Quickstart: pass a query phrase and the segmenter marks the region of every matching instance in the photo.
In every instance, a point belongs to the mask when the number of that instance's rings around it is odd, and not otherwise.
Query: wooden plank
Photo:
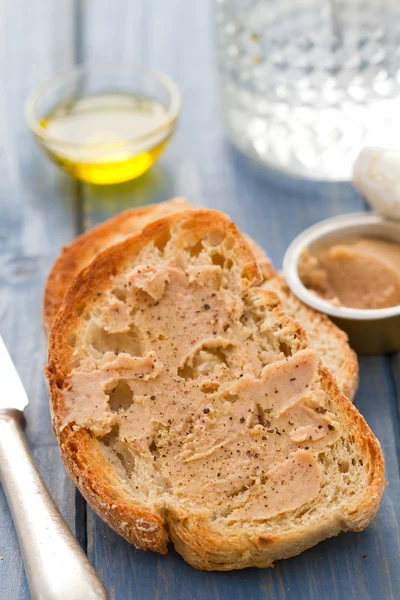
[[[72,30],[71,3],[65,3],[57,12],[51,0],[42,1],[39,9],[28,2],[6,0],[1,18],[0,40],[3,47],[0,56],[0,71],[3,82],[0,91],[0,154],[6,157],[7,165],[5,177],[0,180],[2,269],[0,312],[2,334],[13,356],[30,398],[28,417],[28,433],[31,441],[43,444],[55,443],[48,417],[48,405],[44,391],[42,369],[45,362],[45,346],[42,332],[41,309],[43,285],[51,262],[59,251],[62,244],[71,239],[75,232],[74,183],[47,160],[37,148],[23,120],[23,103],[31,88],[72,63],[73,53],[71,48]],[[57,30],[65,32],[59,39],[56,34]],[[65,33],[70,31],[69,42]]]
[[[392,374],[396,385],[397,393],[399,401],[399,412],[400,410],[400,353],[397,353],[393,355],[392,360]],[[400,444],[400,439],[399,442]]]
[[[346,184],[323,184],[293,181],[272,173],[266,173],[233,150],[226,141],[220,120],[214,69],[210,3],[192,3],[181,0],[170,0],[167,7],[162,0],[111,3],[99,0],[94,4],[88,1],[83,3],[84,25],[82,50],[85,61],[95,62],[110,61],[140,62],[166,71],[177,81],[183,96],[183,107],[177,135],[161,160],[147,175],[134,182],[108,188],[84,186],[82,190],[85,207],[85,227],[89,226],[128,206],[164,199],[172,195],[187,195],[196,205],[215,207],[229,213],[239,226],[265,247],[275,264],[279,266],[288,243],[304,228],[324,218],[342,213],[364,210],[364,201]],[[226,573],[202,573],[189,568],[173,550],[165,557],[137,551],[115,534],[89,509],[87,523],[88,553],[106,584],[113,598],[162,599],[166,598],[227,599],[257,598],[317,600],[395,598],[400,596],[400,583],[398,563],[400,551],[398,525],[400,514],[400,484],[398,467],[400,431],[397,397],[388,357],[361,357],[361,388],[357,396],[357,405],[381,441],[386,458],[388,486],[377,518],[365,532],[341,535],[333,540],[328,540],[298,557],[278,563],[274,569]]]
[[[52,493],[71,526],[75,527],[75,488],[66,476],[51,428],[47,394],[44,383],[45,343],[42,331],[41,314],[42,291],[46,274],[61,245],[73,237],[75,229],[74,183],[66,176],[62,175],[39,151],[26,127],[23,116],[23,107],[26,96],[33,86],[71,65],[74,60],[73,33],[73,2],[54,3],[50,0],[32,3],[27,0],[3,0],[0,4],[0,280],[0,331],[11,353],[29,396],[30,405],[27,411],[27,433],[40,469]],[[0,596],[2,600],[21,600],[29,597],[12,520],[0,487],[0,555],[5,557],[0,562]]]

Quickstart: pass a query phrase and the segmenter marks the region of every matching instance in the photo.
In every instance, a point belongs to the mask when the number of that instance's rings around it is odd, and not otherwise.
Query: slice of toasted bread
[[[232,222],[220,212],[203,210],[181,212],[148,225],[143,231],[104,251],[81,273],[71,287],[51,329],[47,372],[54,426],[66,468],[89,503],[108,524],[137,547],[165,553],[169,537],[177,550],[194,567],[213,570],[271,566],[275,560],[292,556],[342,530],[362,530],[375,515],[385,486],[381,448],[359,412],[340,391],[329,371],[322,366],[299,324],[284,315],[277,294],[255,287],[261,280],[259,267],[249,246]]]
[[[141,208],[130,209],[108,220],[75,239],[70,245],[66,246],[53,265],[47,280],[44,297],[44,318],[45,328],[48,333],[67,290],[81,270],[89,264],[99,252],[110,246],[139,231],[147,224],[167,215],[192,207],[185,198],[178,198],[166,202]],[[351,401],[353,400],[358,384],[358,364],[356,354],[349,346],[347,335],[338,328],[326,317],[306,306],[293,295],[287,287],[283,279],[277,275],[264,251],[247,237],[256,255],[266,282],[265,287],[272,289],[280,296],[288,315],[298,320],[305,329],[312,344],[317,350],[323,362],[331,371],[341,388]]]

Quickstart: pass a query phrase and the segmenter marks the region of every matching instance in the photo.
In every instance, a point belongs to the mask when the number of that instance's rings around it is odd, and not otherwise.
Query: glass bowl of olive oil
[[[176,85],[166,74],[131,65],[117,64],[108,64],[99,66],[82,65],[55,77],[33,90],[26,101],[25,114],[28,125],[42,149],[58,164],[77,178],[94,184],[113,184],[136,178],[149,169],[167,146],[175,129],[180,106],[180,94]]]

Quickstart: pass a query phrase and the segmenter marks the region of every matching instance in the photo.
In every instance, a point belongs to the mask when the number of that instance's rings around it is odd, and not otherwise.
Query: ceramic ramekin
[[[335,323],[349,335],[350,344],[357,352],[369,354],[400,351],[400,305],[382,309],[358,309],[341,306],[335,306],[319,297],[304,286],[298,274],[298,261],[305,247],[312,253],[319,247],[342,242],[359,237],[376,238],[400,243],[400,222],[387,220],[374,214],[362,213],[357,213],[338,216],[318,223],[302,232],[290,245],[284,257],[283,271],[287,282],[293,293],[306,304],[320,312],[327,314]]]

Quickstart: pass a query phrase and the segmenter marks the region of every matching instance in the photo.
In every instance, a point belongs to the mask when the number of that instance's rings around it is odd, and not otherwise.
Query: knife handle
[[[108,600],[108,595],[100,579],[54,503],[31,456],[23,430],[24,418],[22,412],[15,410],[0,410],[0,479],[8,501],[18,536],[32,600]]]

